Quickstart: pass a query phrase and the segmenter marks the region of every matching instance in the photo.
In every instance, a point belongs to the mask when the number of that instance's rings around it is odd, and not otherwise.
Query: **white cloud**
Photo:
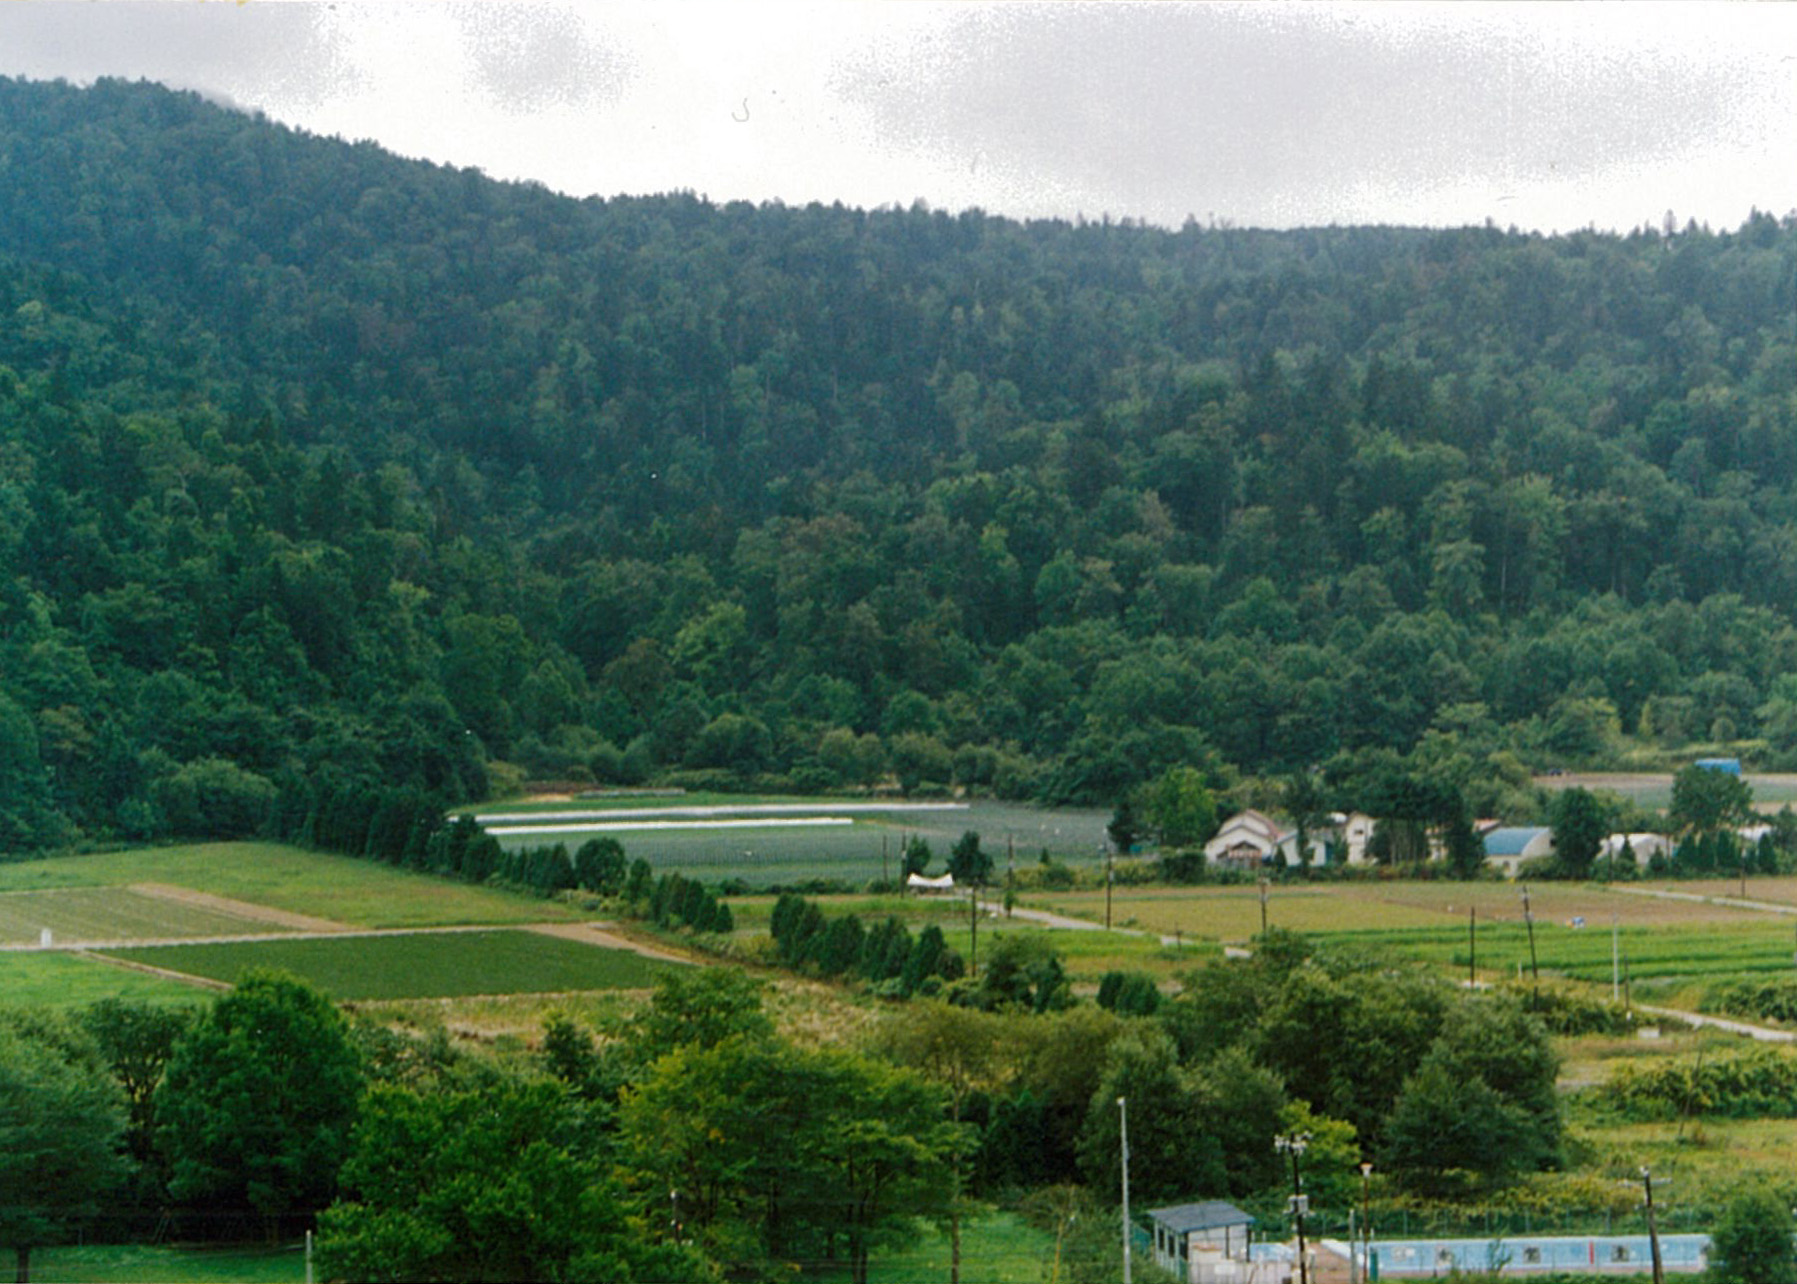
[[[141,75],[223,94],[291,123],[582,195],[691,189],[724,199],[973,205],[1020,216],[1112,213],[1175,225],[1191,214],[1269,225],[1356,221],[1629,227],[1666,209],[1727,225],[1755,205],[1782,213],[1797,202],[1797,6],[1772,4],[994,3],[416,3],[352,0],[318,5],[261,1],[258,5],[125,4],[0,6],[0,71],[46,76]]]

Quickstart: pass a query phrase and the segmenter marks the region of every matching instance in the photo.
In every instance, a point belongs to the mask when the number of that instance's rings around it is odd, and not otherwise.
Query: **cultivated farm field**
[[[1738,975],[1777,973],[1797,968],[1797,917],[1728,903],[1738,892],[1738,884],[1673,884],[1670,898],[1654,887],[1559,883],[1529,885],[1536,954],[1542,973],[1607,986],[1612,976],[1612,925],[1621,969],[1635,982],[1658,982],[1662,989]],[[1371,881],[1350,883],[1272,884],[1267,897],[1267,923],[1379,957],[1432,964],[1464,977],[1469,961],[1469,919],[1476,912],[1476,962],[1482,979],[1515,978],[1530,960],[1520,885],[1498,882],[1474,883]],[[1261,927],[1259,889],[1244,887],[1124,888],[1113,892],[1113,922],[1154,933],[1246,947]],[[1102,891],[1031,894],[1023,904],[1090,921],[1103,917]],[[1797,880],[1749,879],[1749,899],[1797,905]]]
[[[1672,773],[1634,772],[1569,772],[1556,776],[1537,776],[1533,783],[1549,789],[1576,787],[1613,792],[1644,807],[1663,810],[1671,805]],[[1752,788],[1756,807],[1762,811],[1774,811],[1787,804],[1797,804],[1797,773],[1772,773],[1744,772],[1743,777]]]
[[[702,795],[506,804],[476,809],[489,829],[520,826],[540,832],[496,834],[507,849],[562,842],[572,850],[591,837],[609,833],[623,843],[629,856],[646,858],[658,872],[673,871],[714,883],[734,877],[754,886],[794,885],[817,879],[856,884],[897,876],[902,843],[912,835],[929,842],[936,856],[930,872],[942,872],[949,847],[967,831],[977,832],[1001,870],[1013,853],[1018,863],[1035,862],[1044,850],[1067,864],[1096,864],[1110,813],[1086,809],[1046,809],[992,801],[913,804],[855,799]],[[789,823],[827,819],[846,823]]]
[[[79,887],[33,891],[0,893],[0,946],[38,944],[41,930],[51,930],[53,942],[83,943],[187,937],[262,934],[283,930],[267,921],[119,887]]]
[[[595,991],[651,987],[670,965],[615,947],[617,940],[577,939],[588,916],[577,906],[275,844],[227,843],[55,858],[0,866],[0,987],[10,1003],[74,1006],[112,996],[188,1003],[201,997],[199,982],[230,983],[247,967],[281,967],[307,977],[338,998],[363,999]],[[51,928],[53,949],[39,948],[42,928]],[[523,925],[548,926],[566,936],[517,929]]]
[[[674,966],[633,953],[525,930],[413,932],[370,936],[325,936],[254,943],[236,942],[144,947],[107,951],[105,956],[233,983],[245,970],[267,966],[294,972],[338,1000],[372,1000],[650,988]]]
[[[122,887],[150,881],[364,928],[507,924],[582,917],[577,909],[371,862],[272,843],[232,842],[155,848],[0,864],[0,892],[77,887]]]

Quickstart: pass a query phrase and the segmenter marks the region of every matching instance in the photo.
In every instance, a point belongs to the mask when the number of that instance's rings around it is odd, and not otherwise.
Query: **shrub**
[[[1754,1118],[1797,1114],[1797,1055],[1765,1046],[1710,1055],[1672,1058],[1649,1065],[1621,1065],[1602,1091],[1605,1098],[1627,1118],[1660,1121],[1683,1115],[1709,1114],[1732,1118]]]

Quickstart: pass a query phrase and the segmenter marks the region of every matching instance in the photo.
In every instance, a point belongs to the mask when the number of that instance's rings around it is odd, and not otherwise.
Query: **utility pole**
[[[1469,906],[1469,989],[1476,988],[1476,906]]]
[[[882,883],[890,888],[889,867],[889,834],[882,832]]]
[[[1662,1258],[1657,1232],[1652,1194],[1651,1170],[1646,1166],[1642,1166],[1640,1170],[1644,1186],[1644,1198],[1652,1261],[1652,1284],[1665,1284]]]
[[[1263,874],[1258,877],[1258,885],[1260,908],[1260,934],[1264,937],[1268,929],[1268,907],[1269,885],[1268,878]]]
[[[1304,1216],[1307,1210],[1307,1198],[1302,1194],[1300,1166],[1300,1157],[1308,1145],[1310,1134],[1304,1133],[1295,1135],[1283,1135],[1275,1137],[1275,1149],[1291,1155],[1293,1192],[1289,1203],[1295,1224],[1298,1252],[1300,1284],[1309,1284],[1304,1227]]]
[[[1531,908],[1528,888],[1526,884],[1522,888],[1522,898],[1529,945],[1533,991],[1532,1008],[1538,1011],[1540,1007],[1539,992],[1539,974]]]
[[[1618,914],[1612,913],[1612,1003],[1617,1004],[1620,999],[1619,927]]]
[[[977,878],[969,880],[970,910],[970,952],[969,977],[977,976],[977,929],[979,913],[979,882]]]
[[[1129,1210],[1129,1153],[1127,1135],[1127,1120],[1126,1097],[1118,1097],[1117,1102],[1120,1113],[1122,1214],[1122,1255],[1124,1284],[1131,1284],[1131,1230]],[[1656,1280],[1654,1284],[1663,1284],[1663,1281]]]
[[[1114,879],[1114,859],[1108,847],[1105,852],[1105,889],[1106,893],[1105,908],[1105,930],[1110,931],[1112,924],[1112,886]]]

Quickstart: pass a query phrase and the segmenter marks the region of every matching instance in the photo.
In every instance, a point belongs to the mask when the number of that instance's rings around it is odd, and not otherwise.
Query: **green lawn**
[[[131,1245],[77,1246],[35,1249],[30,1260],[31,1277],[35,1284],[298,1284],[306,1278],[303,1244],[270,1247],[190,1247]]]
[[[472,924],[508,924],[582,917],[575,908],[376,863],[277,844],[238,842],[155,848],[0,864],[0,893],[51,888],[118,886],[141,882],[163,883],[362,927],[409,927]]]
[[[295,972],[338,1000],[422,998],[493,994],[519,994],[652,987],[672,966],[632,953],[526,931],[502,930],[370,936],[330,936],[275,941],[144,947],[107,951],[107,955],[233,983],[245,969],[266,967]]]
[[[197,986],[107,964],[99,959],[64,952],[10,951],[0,953],[0,1002],[17,1007],[77,1007],[109,998],[161,1003],[191,1003],[203,1001],[206,992]]]
[[[1054,1235],[1032,1228],[1011,1212],[999,1212],[969,1219],[962,1227],[961,1278],[971,1284],[1040,1284],[1047,1276],[1055,1251]],[[949,1278],[951,1247],[947,1231],[932,1228],[914,1246],[900,1251],[874,1254],[869,1261],[869,1284],[940,1284]],[[825,1284],[837,1284],[850,1278],[847,1268],[821,1273],[817,1278]]]

